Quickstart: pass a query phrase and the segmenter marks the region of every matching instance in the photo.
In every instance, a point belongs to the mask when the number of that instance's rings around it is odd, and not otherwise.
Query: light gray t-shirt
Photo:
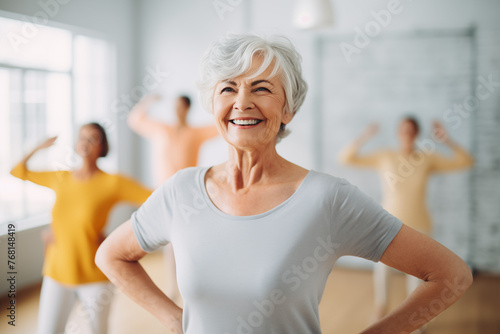
[[[236,334],[321,333],[318,312],[318,306],[329,274],[336,260],[342,255],[353,255],[374,261],[378,261],[403,224],[369,197],[343,179],[311,170],[294,194],[278,206],[264,213],[251,216],[233,216],[220,211],[211,201],[203,184],[207,168],[194,167],[181,170],[156,190],[151,196],[132,216],[132,227],[139,243],[144,250],[150,252],[171,241],[174,249],[179,288],[184,300],[183,329],[185,334]]]

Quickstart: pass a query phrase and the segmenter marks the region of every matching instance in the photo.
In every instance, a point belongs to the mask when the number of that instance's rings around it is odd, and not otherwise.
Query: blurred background
[[[174,119],[173,104],[179,94],[197,95],[198,63],[209,44],[229,32],[253,32],[263,34],[282,34],[290,38],[303,57],[303,71],[310,88],[305,103],[290,125],[291,134],[278,144],[278,151],[286,158],[304,167],[344,177],[377,200],[381,199],[380,181],[375,171],[357,170],[338,165],[338,153],[371,122],[379,122],[381,130],[365,149],[396,146],[396,128],[401,117],[408,114],[417,115],[422,127],[420,141],[423,146],[430,137],[432,120],[441,121],[453,139],[473,154],[476,163],[470,171],[433,176],[428,189],[428,203],[434,222],[434,237],[459,255],[478,273],[498,277],[500,268],[500,2],[495,0],[422,0],[416,1],[342,0],[320,1],[252,0],[200,0],[178,1],[142,0],[0,0],[0,254],[6,254],[7,224],[13,222],[17,225],[18,289],[28,288],[40,282],[43,251],[40,232],[50,221],[50,212],[54,197],[52,191],[11,177],[8,172],[25,154],[46,137],[59,135],[58,145],[34,156],[33,169],[65,170],[80,163],[73,149],[78,127],[85,122],[98,121],[106,128],[110,141],[110,155],[99,163],[105,171],[131,175],[153,187],[150,144],[128,130],[125,118],[133,105],[147,93],[160,93],[164,99],[151,110],[155,118],[169,123]],[[226,159],[226,145],[220,137],[204,144],[200,153],[199,165],[213,165]],[[210,124],[213,120],[194,97],[189,122],[196,125]],[[110,217],[109,231],[126,220],[133,209],[121,205]],[[371,262],[353,258],[342,258],[338,264],[347,268],[370,269]],[[486,333],[499,324],[498,319],[477,333]],[[9,288],[2,277],[0,289],[3,296]],[[437,144],[435,150],[447,154],[446,146]],[[6,261],[0,263],[3,272]]]

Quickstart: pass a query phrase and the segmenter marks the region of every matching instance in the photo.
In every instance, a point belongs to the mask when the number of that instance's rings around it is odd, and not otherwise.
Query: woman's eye
[[[222,89],[221,92],[221,93],[228,92],[234,92],[234,89],[230,87],[226,87]]]
[[[259,88],[255,89],[255,91],[259,91],[270,92],[270,90],[264,87],[257,87]]]

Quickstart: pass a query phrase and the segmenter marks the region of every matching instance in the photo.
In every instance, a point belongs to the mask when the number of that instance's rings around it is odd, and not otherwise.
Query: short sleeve
[[[349,255],[361,257],[375,262],[379,261],[385,250],[399,231],[403,223],[384,209],[377,202],[367,195],[362,192],[355,186],[343,179],[339,179],[335,192],[332,208],[332,218],[331,233],[332,239],[338,246],[338,256]]]
[[[131,222],[133,230],[138,242],[143,250],[147,252],[151,252],[166,244],[170,241],[171,231],[171,227],[173,223],[173,209],[176,207],[175,198],[174,186],[177,173],[175,174],[154,191],[150,197],[143,203],[141,207],[132,214],[131,218]]]

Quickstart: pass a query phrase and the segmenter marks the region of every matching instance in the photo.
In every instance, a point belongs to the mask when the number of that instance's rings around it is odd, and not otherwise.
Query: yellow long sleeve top
[[[43,270],[43,274],[63,284],[75,285],[108,280],[94,262],[95,255],[102,239],[102,233],[107,221],[108,215],[115,204],[121,201],[125,201],[136,205],[142,204],[152,192],[133,180],[121,175],[114,175],[99,171],[88,180],[79,180],[74,177],[71,171],[56,171],[40,172],[30,171],[23,164],[19,164],[12,169],[11,174],[16,177],[55,190],[56,198],[52,213],[52,221],[51,225],[54,235],[54,242],[47,247]]]
[[[473,158],[464,150],[458,146],[453,146],[453,157],[448,157],[434,153],[427,153],[423,151],[416,151],[409,155],[405,155],[395,150],[382,150],[364,155],[358,155],[359,146],[354,144],[348,147],[341,156],[341,163],[362,167],[374,168],[378,171],[382,183],[383,207],[389,212],[401,220],[405,224],[426,234],[430,234],[432,230],[432,221],[426,203],[426,197],[427,181],[431,174],[462,169],[472,166]]]

